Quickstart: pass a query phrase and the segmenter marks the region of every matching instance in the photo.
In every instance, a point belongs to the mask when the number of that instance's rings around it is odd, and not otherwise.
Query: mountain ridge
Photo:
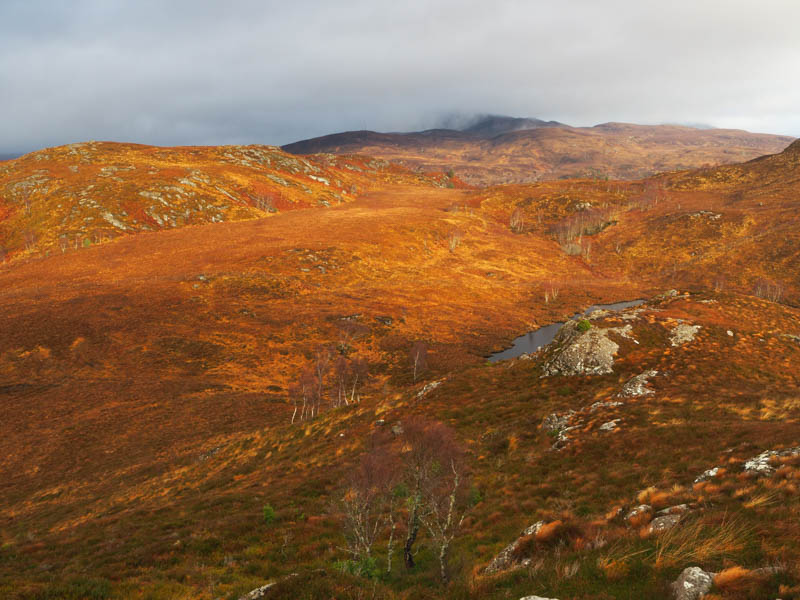
[[[366,154],[396,162],[408,168],[423,171],[454,171],[467,183],[480,186],[504,183],[522,183],[562,178],[596,177],[615,179],[637,179],[662,172],[696,168],[711,165],[740,162],[782,150],[796,138],[728,129],[699,129],[683,125],[643,125],[615,122],[604,123],[589,127],[572,127],[562,123],[494,116],[460,129],[436,129],[419,132],[382,133],[365,130],[337,133],[283,145],[282,149],[293,154],[342,153]]]

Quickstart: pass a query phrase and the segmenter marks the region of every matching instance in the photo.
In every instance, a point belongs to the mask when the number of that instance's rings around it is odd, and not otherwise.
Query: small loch
[[[522,335],[513,340],[512,345],[506,349],[489,356],[487,360],[493,362],[514,358],[534,352],[552,341],[564,322],[556,322],[542,327]],[[583,312],[573,315],[572,320],[584,317],[598,310],[610,310],[617,311],[643,304],[645,300],[624,301],[608,304],[599,304],[591,306]]]

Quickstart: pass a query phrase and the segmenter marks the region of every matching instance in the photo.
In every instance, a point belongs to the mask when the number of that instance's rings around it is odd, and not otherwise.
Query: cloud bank
[[[627,0],[494,0],[408,0],[276,1],[268,0],[135,0],[3,0],[0,9],[0,154],[93,139],[161,144],[282,143],[348,129],[410,130],[466,121],[473,114],[491,113],[552,119],[575,125],[590,125],[606,121],[696,123],[800,136],[800,42],[795,25],[800,21],[800,4],[794,0],[677,0],[668,4]]]

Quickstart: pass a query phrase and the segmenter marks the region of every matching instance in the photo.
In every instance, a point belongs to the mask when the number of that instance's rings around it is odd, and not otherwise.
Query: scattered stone
[[[649,505],[643,504],[634,508],[625,516],[625,520],[629,522],[639,518],[643,515],[652,515],[653,511],[652,507]]]
[[[676,525],[677,525],[682,518],[682,514],[669,514],[657,517],[649,524],[647,531],[650,535],[659,534],[671,529]]]
[[[393,324],[393,318],[388,316],[378,316],[374,318],[378,322],[382,323],[383,325],[390,326]]]
[[[718,220],[723,216],[719,213],[715,213],[711,211],[707,210],[701,210],[696,212],[687,214],[691,218],[707,217],[710,220]]]
[[[250,591],[242,596],[240,596],[238,600],[260,600],[266,597],[269,591],[276,586],[279,582],[273,582]],[[293,573],[283,578],[284,580],[299,576],[297,573]]]
[[[695,484],[709,480],[717,476],[720,468],[719,467],[715,467],[705,471],[693,481]]]
[[[375,425],[379,427],[385,425],[385,420],[383,419],[379,419],[375,421]]]
[[[608,432],[615,431],[618,427],[618,423],[622,419],[614,419],[603,424],[599,427],[599,431]]]
[[[391,428],[392,433],[397,436],[401,435],[404,433],[404,429],[400,423],[393,425]]]
[[[441,385],[444,380],[440,380],[428,383],[417,393],[417,398],[421,398],[426,395],[431,391],[435,389]]]
[[[624,404],[624,403],[616,401],[612,401],[608,402],[596,402],[592,404],[589,408],[590,412],[594,412],[602,408],[612,408],[620,406]]]
[[[693,340],[698,332],[702,327],[698,325],[692,325],[681,323],[671,330],[670,340],[673,347],[680,346]]]
[[[733,337],[734,335],[734,334],[731,330],[727,330],[726,333],[729,337]]]
[[[532,596],[526,596],[519,599],[521,600],[556,600],[558,599],[554,599],[531,595]]]
[[[655,370],[650,370],[635,376],[626,382],[619,394],[620,397],[638,397],[655,394],[654,390],[647,387],[648,381],[650,378],[655,377],[659,372]]]
[[[541,427],[549,434],[555,438],[552,449],[558,450],[564,447],[568,444],[569,440],[567,433],[577,427],[569,425],[570,419],[576,414],[574,409],[562,414],[554,413],[547,416],[543,421]]]
[[[557,432],[561,431],[567,427],[570,419],[575,413],[574,409],[562,414],[554,413],[547,416],[543,421],[541,427],[548,432]]]
[[[663,509],[657,512],[656,517],[661,516],[677,514],[684,514],[690,511],[690,507],[686,504],[680,504]]]
[[[791,456],[800,456],[800,447],[779,451],[769,450],[763,452],[757,456],[752,458],[745,462],[744,467],[744,471],[748,473],[755,474],[759,476],[768,476],[773,474],[776,470],[770,463],[772,458],[777,457],[777,458]]]
[[[698,600],[707,593],[712,588],[714,573],[709,573],[698,567],[687,567],[681,574],[676,581],[671,584],[674,600]]]
[[[524,530],[516,540],[504,548],[499,554],[494,557],[490,563],[485,569],[485,574],[491,574],[508,569],[517,564],[513,556],[520,543],[522,538],[537,534],[545,524],[545,521],[540,521],[528,527]]]
[[[356,314],[348,315],[340,317],[339,316],[339,320],[344,321],[353,321],[360,320],[362,316],[361,312]]]

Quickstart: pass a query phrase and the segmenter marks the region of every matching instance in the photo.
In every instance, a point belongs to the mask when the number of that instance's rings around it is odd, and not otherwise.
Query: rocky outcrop
[[[622,419],[614,419],[604,423],[598,428],[599,431],[604,432],[610,432],[615,430],[618,428],[618,424]]]
[[[436,381],[430,382],[424,385],[421,390],[417,394],[416,398],[421,398],[441,385],[445,380],[438,380]]]
[[[554,438],[553,449],[559,449],[564,447],[569,441],[568,433],[577,427],[569,424],[576,413],[573,409],[565,413],[553,413],[547,416],[543,421],[541,427],[547,433]]]
[[[491,574],[508,569],[519,564],[514,555],[520,544],[522,539],[529,536],[537,534],[545,524],[545,521],[540,521],[525,529],[516,540],[504,548],[499,554],[495,556],[485,570],[485,574]]]
[[[618,395],[621,397],[625,397],[630,398],[651,395],[656,392],[647,386],[649,378],[655,377],[659,372],[655,370],[650,370],[635,376],[626,382]]]
[[[277,583],[270,583],[255,589],[242,596],[240,596],[238,600],[260,600],[265,597],[269,591],[277,585]]]
[[[698,332],[702,327],[698,325],[692,325],[684,323],[680,323],[671,330],[670,335],[670,341],[672,346],[675,347],[681,346],[693,340]]]
[[[640,525],[644,523],[649,522],[652,517],[653,511],[652,507],[649,505],[643,504],[632,508],[625,517],[625,521],[634,525]]]
[[[698,567],[687,567],[681,574],[676,581],[671,584],[674,600],[699,600],[712,588],[714,573],[709,573]]]
[[[656,535],[667,531],[671,529],[679,523],[683,516],[680,514],[669,514],[657,517],[650,522],[647,529],[647,533],[651,535]]]
[[[558,332],[552,343],[554,350],[544,365],[544,376],[565,375],[598,375],[611,373],[619,345],[609,337],[610,333],[633,340],[631,333],[632,329],[630,325],[614,328],[601,328],[593,325],[587,330],[582,331],[579,327],[579,321],[572,320],[565,323]]]
[[[719,473],[720,467],[714,467],[705,471],[694,480],[694,484],[699,483],[715,478]]]
[[[776,469],[770,464],[773,458],[789,457],[794,456],[800,456],[800,447],[779,451],[771,450],[765,451],[745,462],[744,467],[744,471],[748,473],[760,476],[769,476],[775,473]]]

